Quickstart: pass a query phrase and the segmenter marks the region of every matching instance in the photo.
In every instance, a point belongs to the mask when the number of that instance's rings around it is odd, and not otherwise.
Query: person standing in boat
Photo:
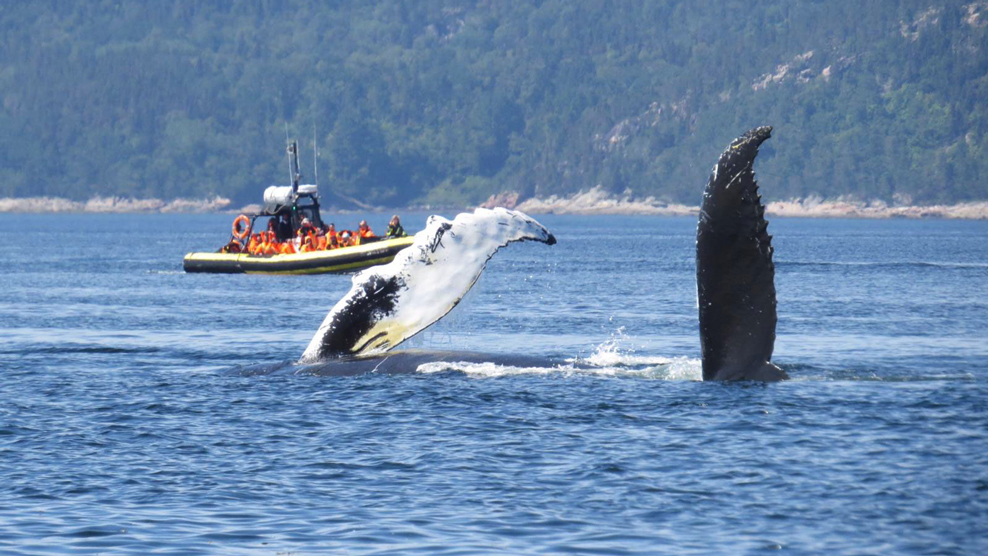
[[[304,240],[307,236],[312,235],[316,235],[318,232],[317,228],[311,222],[308,218],[303,218],[300,226],[298,232],[298,236]]]
[[[286,241],[292,238],[291,226],[281,217],[276,218],[272,217],[268,222],[268,226],[267,231],[269,236],[268,241],[278,243]]]
[[[390,220],[386,235],[386,237],[390,238],[399,237],[404,237],[407,235],[404,230],[402,226],[398,215],[393,215],[392,219]]]
[[[278,242],[284,242],[293,239],[293,228],[286,215],[283,214],[278,217],[275,230]]]

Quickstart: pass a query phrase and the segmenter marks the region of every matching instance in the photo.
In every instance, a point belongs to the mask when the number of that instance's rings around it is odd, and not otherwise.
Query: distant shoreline
[[[74,201],[68,199],[52,197],[0,198],[0,213],[195,213],[220,212],[228,209],[231,204],[231,200],[218,196],[202,199],[176,199],[168,202],[158,199],[139,199],[119,197],[102,197],[96,196],[84,202]]]
[[[967,202],[948,205],[890,205],[881,201],[864,202],[846,199],[827,200],[812,198],[769,202],[766,206],[766,215],[780,217],[883,219],[888,218],[931,218],[977,220],[988,219],[988,201]],[[231,213],[260,210],[256,204],[237,209],[228,198],[216,197],[204,199],[177,199],[170,201],[113,197],[96,197],[84,202],[52,197],[0,198],[0,213],[27,213],[42,214],[65,213],[121,214],[134,213]],[[486,207],[503,206],[532,214],[688,216],[698,214],[699,206],[660,202],[652,198],[615,197],[596,188],[568,197],[553,196],[545,199],[529,199],[519,202],[518,195],[511,193],[493,196],[480,206]],[[390,212],[399,211],[458,210],[451,207],[417,207],[398,209],[382,207],[376,210]]]
[[[826,200],[816,197],[783,201],[774,201],[766,204],[766,215],[782,217],[880,219],[891,218],[988,219],[988,201],[967,202],[949,205],[889,205],[882,201],[863,202],[844,198]],[[606,193],[598,187],[569,197],[550,197],[546,199],[528,199],[518,203],[518,194],[510,193],[491,197],[482,206],[506,206],[533,214],[577,214],[586,215],[601,214],[678,216],[698,215],[699,206],[660,202],[651,197],[643,199],[636,199],[630,196],[618,197]]]

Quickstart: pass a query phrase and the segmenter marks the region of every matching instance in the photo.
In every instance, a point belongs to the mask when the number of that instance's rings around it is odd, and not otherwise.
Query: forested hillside
[[[286,124],[303,145],[303,169],[311,168],[313,133],[320,144],[319,180],[323,188],[378,205],[471,204],[501,191],[516,191],[527,197],[570,193],[600,185],[607,190],[695,204],[713,161],[731,139],[753,125],[775,125],[775,138],[766,145],[758,170],[770,199],[842,195],[923,203],[988,199],[988,1],[894,0],[875,2],[796,0],[657,1],[554,0],[523,2],[400,0],[353,2],[270,0],[145,2],[132,0],[80,1],[5,2],[0,18],[0,197],[51,195],[83,200],[95,195],[171,198],[222,195],[241,203],[257,202],[264,186],[289,180],[284,153]]]

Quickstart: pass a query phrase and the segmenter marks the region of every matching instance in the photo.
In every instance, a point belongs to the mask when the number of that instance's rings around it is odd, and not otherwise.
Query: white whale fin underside
[[[391,263],[368,269],[354,276],[352,288],[330,311],[300,359],[300,363],[312,363],[340,356],[377,354],[391,349],[433,324],[454,308],[479,278],[489,260],[498,249],[512,242],[528,240],[554,244],[556,240],[549,231],[535,220],[521,212],[498,208],[492,210],[479,208],[473,213],[461,213],[452,221],[439,216],[429,216],[426,228],[415,235],[414,243],[400,252]]]

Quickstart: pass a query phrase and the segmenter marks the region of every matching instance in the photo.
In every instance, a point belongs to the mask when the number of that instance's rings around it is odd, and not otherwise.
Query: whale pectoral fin
[[[398,253],[390,263],[365,270],[354,277],[351,289],[331,310],[303,353],[300,362],[308,364],[337,358],[378,354],[392,349],[440,319],[453,309],[478,280],[488,261],[501,247],[520,241],[537,241],[551,245],[556,242],[554,236],[538,222],[520,212],[499,208],[493,210],[481,209],[458,215],[453,221],[431,215],[425,229],[416,234],[413,244]]]
[[[770,137],[772,127],[761,127],[749,131],[731,143],[721,156],[712,173],[704,192],[697,231],[697,287],[703,374],[704,380],[748,380],[775,381],[787,378],[784,372],[770,362],[774,346],[777,319],[774,277],[773,250],[752,166],[760,144]]]

